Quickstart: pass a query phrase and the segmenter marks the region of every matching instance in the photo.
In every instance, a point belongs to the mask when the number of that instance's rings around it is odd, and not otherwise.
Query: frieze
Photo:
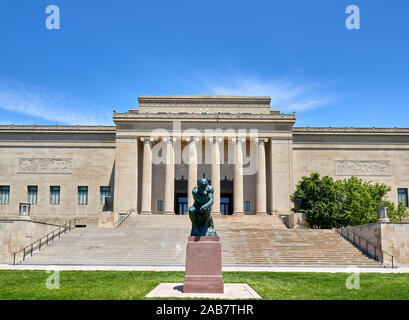
[[[335,160],[335,171],[337,176],[390,176],[390,161],[386,160]]]
[[[72,159],[68,158],[19,158],[18,161],[18,174],[72,174]]]

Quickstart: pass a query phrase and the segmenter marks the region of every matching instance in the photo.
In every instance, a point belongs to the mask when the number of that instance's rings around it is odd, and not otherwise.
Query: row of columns
[[[141,138],[143,145],[143,160],[141,214],[152,214],[152,194],[152,138]],[[265,149],[265,143],[268,139],[256,139],[258,158],[258,169],[256,175],[256,214],[267,214],[266,170]],[[246,141],[245,138],[233,138],[235,145],[234,184],[234,215],[244,215],[243,182],[243,147],[242,143]],[[165,195],[164,193],[164,214],[174,214],[174,150],[173,146],[174,138],[164,138],[163,140],[166,144]],[[214,203],[211,209],[213,214],[220,214],[220,194],[221,190],[220,183],[220,146],[223,141],[223,138],[212,138],[212,167],[211,179],[214,190]],[[188,207],[192,206],[194,202],[191,190],[197,185],[197,142],[201,140],[198,138],[190,138],[188,153],[189,157],[188,166]]]

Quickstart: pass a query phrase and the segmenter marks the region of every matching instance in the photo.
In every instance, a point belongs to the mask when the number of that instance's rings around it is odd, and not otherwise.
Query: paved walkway
[[[326,273],[352,273],[356,272],[363,273],[409,273],[409,267],[390,268],[376,267],[366,267],[348,266],[342,267],[320,266],[306,266],[302,267],[298,266],[230,266],[223,266],[223,272],[303,272]],[[159,272],[170,271],[185,271],[185,266],[88,266],[84,265],[80,266],[66,265],[59,265],[55,266],[51,265],[47,266],[43,265],[21,265],[11,266],[13,265],[0,264],[0,270],[50,270],[71,271],[155,271]]]

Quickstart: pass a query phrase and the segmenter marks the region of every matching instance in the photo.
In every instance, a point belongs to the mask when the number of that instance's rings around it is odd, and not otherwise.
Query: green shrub
[[[393,203],[390,203],[388,204],[389,208],[389,217],[391,222],[401,222],[404,220],[409,218],[409,212],[405,206],[401,203],[400,202],[397,208]]]
[[[388,205],[391,211],[397,217],[403,217],[402,212],[396,213],[398,209],[392,208],[393,204],[385,200],[386,195],[392,189],[384,184],[365,182],[361,179],[354,177],[347,179],[334,181],[331,177],[325,176],[321,178],[318,173],[313,173],[308,177],[303,177],[297,185],[296,191],[291,196],[292,202],[297,198],[301,199],[301,206],[300,211],[306,213],[306,219],[311,228],[336,228],[349,225],[357,225],[375,222],[377,221],[377,206],[382,205]]]

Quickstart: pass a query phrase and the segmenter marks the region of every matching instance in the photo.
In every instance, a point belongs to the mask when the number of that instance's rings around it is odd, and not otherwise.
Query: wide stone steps
[[[75,229],[25,260],[22,264],[76,265],[185,265],[185,250],[191,225],[188,216],[151,216],[131,215],[118,229],[101,229],[94,226]],[[352,265],[369,266],[380,266],[377,262],[365,256],[351,244],[330,230],[306,230],[302,229],[292,230],[277,226],[277,217],[271,216],[248,216],[236,217],[214,216],[215,227],[222,240],[222,256],[224,265],[317,265],[340,266]]]

